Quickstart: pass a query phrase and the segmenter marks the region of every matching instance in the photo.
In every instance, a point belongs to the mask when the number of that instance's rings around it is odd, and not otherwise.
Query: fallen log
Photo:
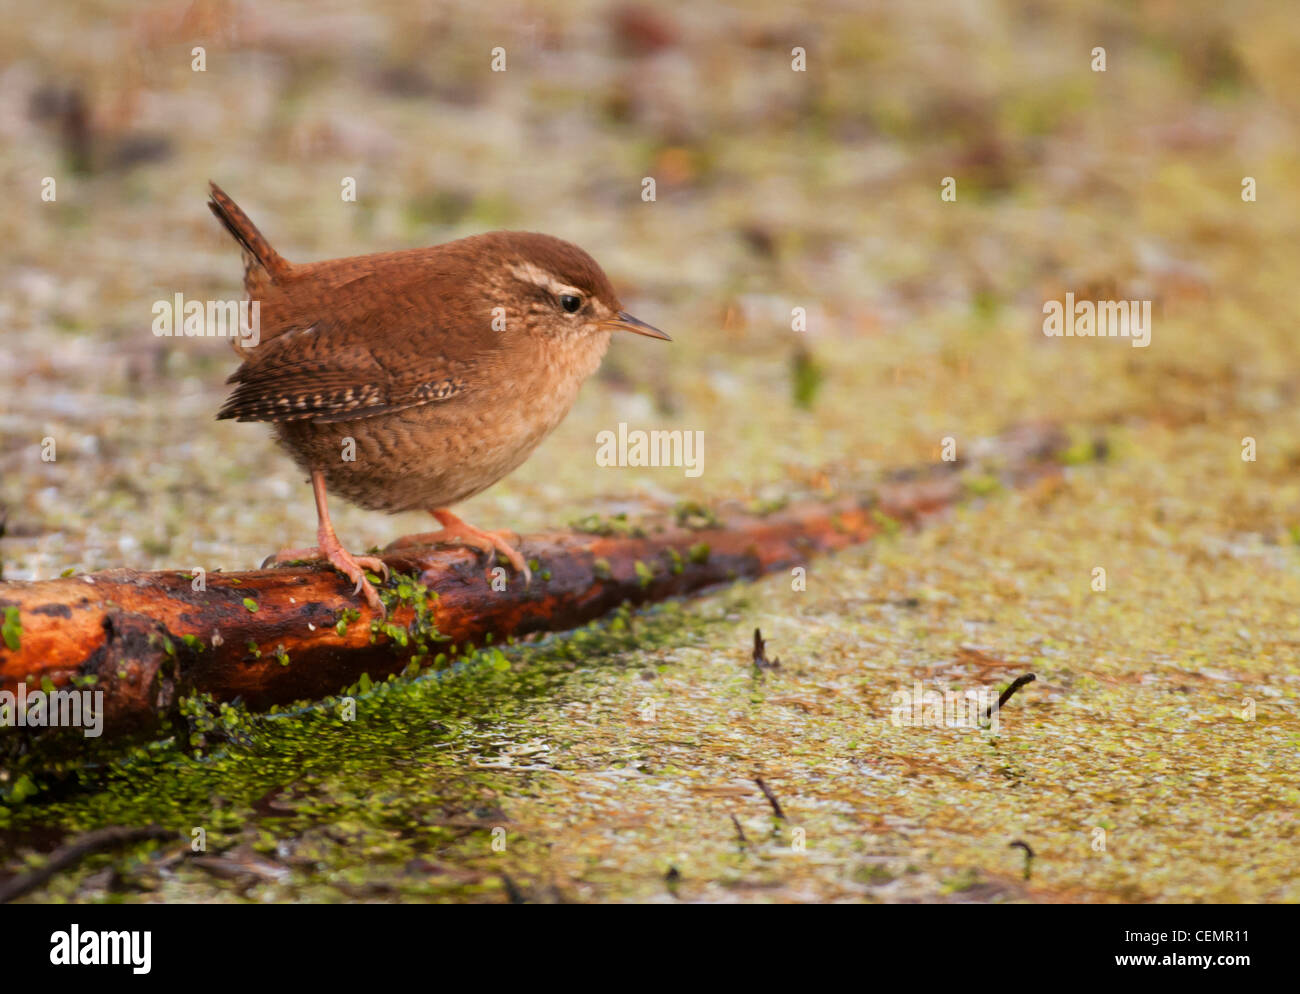
[[[442,652],[579,626],[629,602],[634,605],[682,596],[724,583],[806,564],[812,556],[866,541],[885,528],[914,523],[954,505],[968,494],[964,463],[941,463],[879,483],[871,492],[832,500],[807,499],[766,513],[726,504],[695,521],[687,514],[607,534],[571,532],[525,536],[521,551],[536,564],[529,587],[511,572],[492,575],[470,549],[410,548],[382,556],[395,575],[382,588],[390,616],[378,620],[340,574],[310,563],[236,573],[209,572],[201,585],[187,572],[121,569],[38,582],[0,582],[0,618],[5,622],[0,646],[0,706],[13,693],[9,725],[20,708],[17,694],[70,687],[103,691],[103,735],[111,737],[148,732],[176,716],[182,698],[205,693],[218,702],[242,699],[253,711],[336,693],[366,674],[377,680]],[[1002,436],[989,446],[990,468],[1003,485],[1015,486],[1060,469],[1053,457],[1065,446],[1061,433],[1049,426],[1024,426]],[[0,737],[22,729],[0,727]]]

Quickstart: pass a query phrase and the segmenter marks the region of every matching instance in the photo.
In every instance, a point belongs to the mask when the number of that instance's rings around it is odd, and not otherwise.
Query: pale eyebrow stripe
[[[587,294],[578,288],[561,282],[548,272],[533,264],[525,262],[511,265],[510,270],[515,277],[525,282],[531,283],[547,290],[557,296],[569,294],[585,299]]]

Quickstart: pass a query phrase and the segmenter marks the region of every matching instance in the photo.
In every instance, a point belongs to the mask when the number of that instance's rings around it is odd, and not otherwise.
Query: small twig
[[[765,783],[761,777],[755,778],[755,782],[759,787],[771,805],[777,818],[784,820],[786,816],[779,802],[775,796]]]
[[[761,635],[761,630],[757,627],[754,632],[753,663],[754,667],[759,670],[780,668],[780,659],[767,660],[765,652],[765,642]]]
[[[1036,680],[1036,674],[1028,673],[1017,678],[1003,691],[995,705],[991,705],[986,711],[984,717],[986,721],[990,720],[994,710],[1001,710],[1002,706],[1023,686]]]
[[[525,904],[527,900],[509,875],[502,873],[501,879],[510,904]]]
[[[740,847],[743,852],[748,846],[748,840],[745,834],[742,826],[735,814],[731,814],[731,819],[735,827]]]
[[[670,866],[664,877],[665,884],[668,891],[674,898],[678,898],[678,892],[682,879],[682,875],[679,869],[675,866]]]
[[[0,886],[0,905],[12,901],[40,887],[61,871],[74,865],[86,856],[100,850],[151,839],[170,839],[176,836],[176,832],[154,825],[140,827],[114,827],[91,831],[54,851],[43,867],[15,877]]]
[[[1025,862],[1023,874],[1023,879],[1027,881],[1030,879],[1032,862],[1035,857],[1035,853],[1029,845],[1022,840],[1015,840],[1009,844],[1008,848],[1019,848],[1023,850],[1025,854]]]

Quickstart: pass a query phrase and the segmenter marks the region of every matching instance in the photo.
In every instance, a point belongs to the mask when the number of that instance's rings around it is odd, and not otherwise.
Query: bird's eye
[[[559,301],[564,311],[571,314],[575,313],[582,307],[582,298],[578,296],[569,294],[564,294],[559,296]]]

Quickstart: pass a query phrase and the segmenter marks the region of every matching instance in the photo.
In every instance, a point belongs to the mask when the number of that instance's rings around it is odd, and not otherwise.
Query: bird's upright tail
[[[292,265],[275,251],[253,223],[237,204],[214,183],[210,182],[211,196],[208,206],[229,232],[240,244],[247,254],[245,278],[246,285],[255,282],[251,268],[254,264],[262,268],[272,283],[278,283],[290,274]]]

